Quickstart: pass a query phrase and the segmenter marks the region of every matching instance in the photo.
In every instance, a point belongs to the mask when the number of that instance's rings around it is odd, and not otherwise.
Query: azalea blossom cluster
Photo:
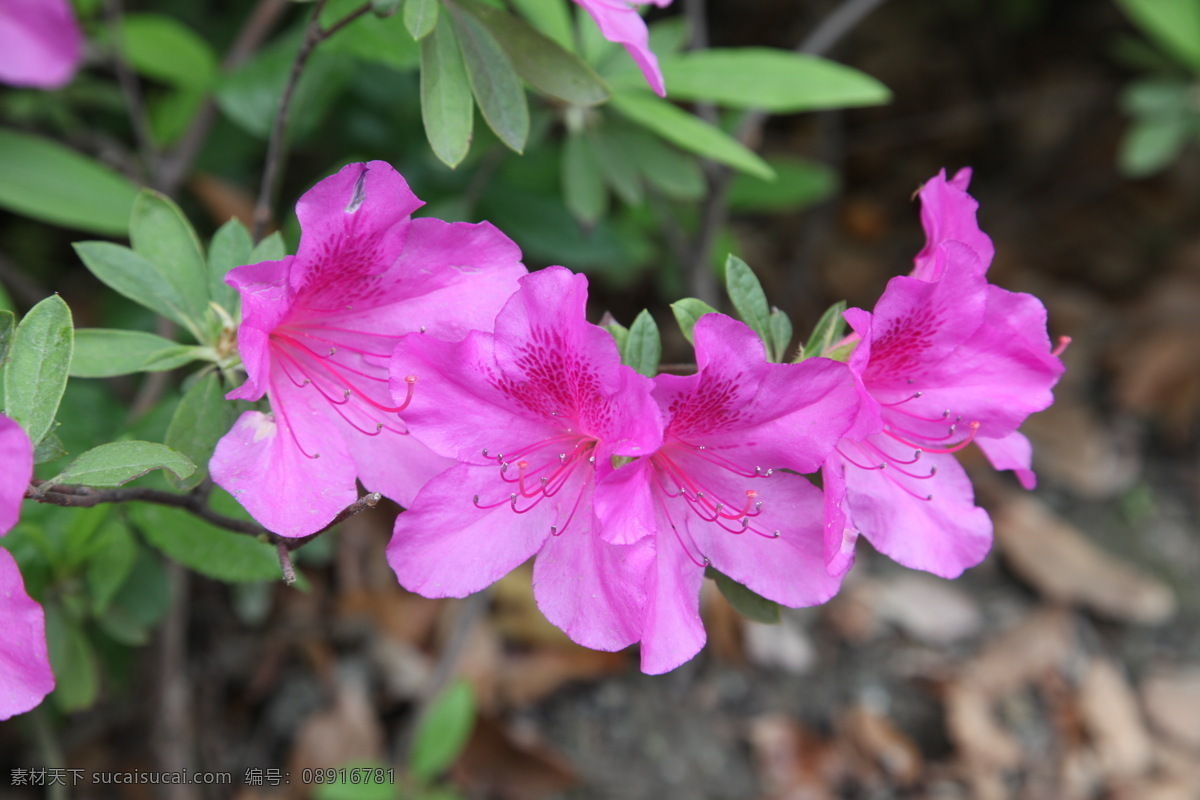
[[[1049,405],[1063,367],[1047,335],[1045,310],[1038,299],[987,284],[993,244],[979,229],[967,171],[932,178],[920,191],[927,241],[910,275],[893,278],[873,311],[847,310],[851,333],[824,353],[786,364],[769,362],[762,341],[746,324],[720,314],[703,315],[694,326],[696,373],[647,377],[624,365],[614,337],[586,319],[587,279],[558,266],[528,274],[515,245],[493,226],[410,217],[420,202],[390,165],[353,164],[309,190],[297,207],[303,234],[296,256],[235,268],[227,279],[242,295],[243,320],[237,336],[247,378],[230,398],[269,401],[270,411],[246,411],[217,446],[210,473],[267,528],[297,538],[320,531],[357,497],[356,480],[404,505],[386,555],[402,586],[430,597],[461,597],[479,591],[534,556],[534,594],[546,617],[583,646],[612,651],[640,642],[643,671],[667,672],[694,656],[706,641],[698,607],[701,583],[710,567],[774,602],[795,608],[828,601],[851,565],[857,535],[903,564],[952,578],[981,560],[990,547],[991,525],[954,453],[976,443],[997,468],[1015,470],[1024,486],[1033,486],[1030,443],[1016,430],[1028,415]]]

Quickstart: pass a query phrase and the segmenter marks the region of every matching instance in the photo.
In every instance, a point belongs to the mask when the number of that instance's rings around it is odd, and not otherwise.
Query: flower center
[[[486,448],[481,452],[485,458],[494,458],[499,468],[499,476],[504,485],[504,495],[497,500],[483,502],[478,494],[473,497],[475,507],[485,510],[495,508],[508,503],[514,513],[524,514],[550,498],[554,498],[570,485],[565,500],[571,504],[564,521],[550,525],[550,535],[561,535],[571,522],[579,506],[596,461],[594,453],[598,441],[572,432],[565,432],[520,449],[514,453],[490,455]],[[558,507],[560,515],[565,503]],[[574,491],[573,502],[569,499]]]

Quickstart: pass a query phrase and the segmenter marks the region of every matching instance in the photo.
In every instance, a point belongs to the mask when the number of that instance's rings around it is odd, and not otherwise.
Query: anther
[[[772,536],[772,538],[778,538],[781,536],[781,532],[778,530],[774,530]]]
[[[1058,345],[1053,349],[1051,354],[1056,357],[1062,356],[1062,354],[1072,342],[1072,338],[1069,336],[1059,336]]]
[[[419,332],[423,334],[424,333],[426,332],[426,328],[423,324],[419,329]]]
[[[565,463],[566,457],[567,459],[567,454],[563,453],[561,453],[557,456],[561,463]]]
[[[483,448],[482,451],[482,456],[486,458],[488,457],[488,452],[487,448]]]

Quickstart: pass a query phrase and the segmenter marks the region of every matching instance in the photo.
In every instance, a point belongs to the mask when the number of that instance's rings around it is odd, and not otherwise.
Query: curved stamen
[[[860,446],[864,444],[885,460],[896,465],[911,465],[917,463],[920,459],[922,450],[914,450],[914,454],[912,460],[903,460],[886,452],[868,439],[861,443]]]
[[[284,410],[283,404],[279,404],[277,408],[272,409],[279,415],[282,420],[298,450],[307,458],[315,460],[320,457],[320,453],[309,454],[300,443],[297,435]]]
[[[407,403],[395,407],[383,405],[357,387],[343,375],[327,358],[315,353],[304,345],[291,337],[285,336],[274,337],[289,343],[314,356],[316,363],[334,376],[345,389],[352,391],[363,400],[381,411],[392,413],[397,413],[407,407]],[[386,382],[388,378],[375,378],[343,365],[339,365],[351,372],[362,375],[373,380],[381,380]],[[411,384],[408,399],[411,400]],[[278,352],[282,353],[281,348]]]
[[[866,470],[882,470],[886,468],[886,463],[882,463],[875,465],[870,465],[860,464],[843,451],[839,443],[835,449],[845,460],[854,466]],[[857,445],[862,449],[861,444],[857,442],[853,443]]]
[[[952,453],[960,451],[969,445],[973,440],[981,424],[977,421],[972,421],[969,425],[970,431],[965,439],[949,447],[943,448],[938,448],[925,446],[906,440],[894,432],[890,427],[884,429],[883,433],[893,439],[908,446],[930,453]]]
[[[1072,338],[1069,336],[1060,336],[1059,338],[1058,345],[1053,349],[1051,354],[1056,357],[1060,357],[1067,348],[1072,342]]]
[[[919,399],[924,393],[920,391],[918,391],[913,394],[899,401],[888,403],[882,403],[881,405],[885,407],[896,407],[904,404],[916,399]]]

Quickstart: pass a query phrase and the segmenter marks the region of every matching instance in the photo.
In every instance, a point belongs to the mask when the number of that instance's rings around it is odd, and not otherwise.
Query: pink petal
[[[378,492],[406,507],[411,505],[419,492],[429,480],[454,465],[455,461],[438,455],[414,437],[399,435],[385,430],[374,436],[365,435],[339,417],[335,422],[353,461],[359,479],[368,492]]]
[[[595,21],[605,39],[623,45],[640,69],[651,88],[660,96],[665,96],[665,88],[662,74],[656,56],[649,48],[649,33],[645,23],[635,8],[626,0],[575,0]],[[655,0],[656,5],[664,8],[670,0]]]
[[[231,493],[261,525],[278,534],[291,537],[306,536],[324,528],[338,513],[357,499],[354,465],[340,436],[327,436],[330,421],[319,411],[298,403],[280,414],[278,407],[274,417],[253,411],[243,413],[228,433],[218,443],[209,466],[214,482]],[[308,455],[301,451],[297,439],[304,445]]]
[[[848,465],[835,451],[822,468],[822,478],[824,502],[823,556],[828,574],[838,577],[843,576],[854,563],[858,532],[850,523],[844,507],[846,491],[845,471]]]
[[[655,532],[655,502],[652,487],[654,479],[653,466],[648,458],[641,458],[609,473],[597,483],[594,500],[594,505],[600,538],[612,544],[631,544]]]
[[[533,579],[534,594],[539,607],[548,620],[568,634],[572,640],[586,647],[607,651],[619,650],[639,640],[642,635],[642,617],[646,600],[646,585],[655,561],[653,540],[647,539],[628,545],[611,545],[585,524],[586,517],[578,518],[561,535],[549,537],[536,557]]]
[[[973,489],[965,472],[952,455],[923,453],[918,464],[905,468],[913,474],[928,474],[930,467],[936,467],[936,477],[924,479],[911,478],[897,472],[893,463],[882,469],[863,469],[850,464],[845,467],[846,505],[853,525],[881,552],[903,565],[948,578],[955,578],[966,568],[976,565],[986,556],[992,542],[992,525],[987,513],[974,505]],[[898,458],[907,459],[913,454],[880,434],[867,440]],[[854,452],[853,457],[865,460],[867,455]]]
[[[292,298],[286,282],[294,257],[289,256],[281,260],[242,266],[231,269],[224,280],[238,291],[241,297],[243,321],[238,330],[238,349],[247,374],[245,382],[226,396],[230,399],[258,400],[266,393],[270,368],[269,335],[291,312]]]
[[[948,267],[960,266],[964,263],[985,273],[995,255],[991,239],[980,230],[976,218],[978,204],[966,191],[971,175],[970,168],[964,168],[947,182],[944,169],[923,186],[919,193],[921,201],[921,220],[926,232],[926,245],[916,257],[912,277],[930,281],[941,279]],[[945,241],[955,241],[967,246],[975,255],[975,260],[951,264],[941,246]]]
[[[44,89],[56,89],[66,84],[73,78],[82,56],[82,36],[68,0],[5,0],[0,5],[0,83]]]
[[[306,304],[328,313],[359,302],[377,291],[378,282],[370,278],[386,271],[400,255],[407,233],[409,215],[423,204],[411,191],[403,177],[385,161],[349,164],[336,174],[324,179],[302,196],[295,209],[303,232],[289,280],[293,293],[306,295]]]
[[[975,440],[996,470],[1013,470],[1024,489],[1029,490],[1036,488],[1036,474],[1031,470],[1032,446],[1028,439],[1018,431],[1001,438],[980,437]]]
[[[54,689],[55,681],[49,662],[46,641],[44,613],[40,605],[26,594],[22,578],[14,559],[8,551],[0,547],[0,721],[28,711],[37,706],[48,693]]]
[[[648,674],[661,674],[674,669],[694,657],[704,645],[706,636],[699,612],[699,595],[705,571],[689,559],[683,548],[666,541],[661,534],[656,546],[655,564],[648,583],[648,596],[643,625],[641,645],[641,670]],[[658,526],[660,532],[670,532],[670,523],[660,511]]]
[[[0,476],[0,536],[4,535],[16,525],[20,512],[20,505],[33,474],[33,445],[21,425],[0,413],[0,465],[4,465]]]
[[[386,556],[403,587],[428,597],[464,597],[487,587],[538,552],[550,536],[551,526],[564,523],[579,498],[580,522],[586,527],[591,507],[579,493],[590,494],[590,485],[572,485],[520,515],[505,501],[489,509],[477,508],[472,498],[479,495],[481,504],[491,504],[503,499],[511,488],[500,479],[498,468],[458,464],[430,481],[419,494],[411,508],[398,516]],[[574,519],[562,535],[572,530]]]

